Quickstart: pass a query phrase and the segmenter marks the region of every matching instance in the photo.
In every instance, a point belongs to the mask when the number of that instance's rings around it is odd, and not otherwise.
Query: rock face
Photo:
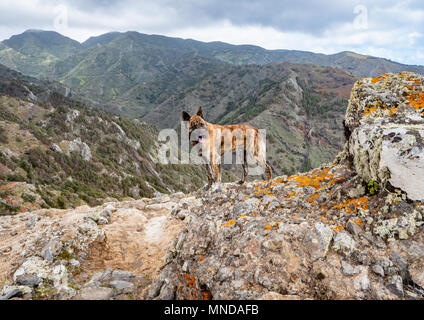
[[[141,296],[153,279],[157,277],[160,269],[166,263],[166,255],[176,237],[185,225],[182,221],[171,215],[171,211],[183,200],[188,209],[195,198],[161,196],[153,199],[133,200],[122,202],[111,202],[95,208],[84,206],[68,210],[53,209],[22,213],[16,216],[6,216],[0,218],[0,282],[5,285],[0,295],[0,300],[15,297],[39,299],[133,299]]]
[[[332,163],[299,175],[275,177],[271,183],[256,181],[241,185],[230,183],[189,194],[178,193],[147,199],[107,203],[99,207],[82,206],[71,210],[40,210],[0,218],[0,282],[5,284],[0,293],[0,299],[290,299],[424,299],[424,233],[423,226],[424,204],[421,200],[420,180],[407,169],[417,158],[407,156],[396,147],[410,142],[411,151],[421,159],[420,149],[421,107],[414,104],[420,94],[414,95],[414,100],[401,100],[410,92],[398,87],[406,80],[418,86],[418,76],[410,74],[386,75],[379,79],[363,79],[355,86],[346,117],[347,130],[351,132],[344,152]],[[399,109],[390,111],[381,105],[391,103]],[[407,128],[404,135],[391,135],[392,131]],[[403,167],[408,180],[403,179]]]
[[[423,205],[418,202],[411,209],[401,197],[395,199],[387,194],[369,195],[351,199],[346,196],[357,185],[353,184],[355,173],[348,165],[333,164],[302,175],[275,178],[270,185],[260,181],[239,186],[225,183],[221,192],[199,192],[197,198],[203,202],[197,210],[185,210],[186,227],[175,240],[174,247],[168,255],[168,264],[151,287],[146,298],[171,299],[257,299],[292,296],[302,299],[396,299],[404,297],[404,285],[410,281],[407,264],[424,255],[422,240],[424,235],[421,230]],[[408,228],[409,224],[386,226],[388,232],[381,236],[381,226],[395,214],[415,216],[409,221],[415,225],[413,232]],[[410,240],[399,240],[398,235],[404,232]],[[173,214],[185,209],[177,208]]]
[[[91,158],[91,151],[87,144],[84,142],[82,142],[80,138],[77,138],[75,139],[69,143],[69,151],[73,151],[79,153],[84,160],[89,161]]]
[[[411,200],[424,200],[424,180],[419,178],[424,176],[424,77],[411,73],[403,73],[399,74],[389,74],[376,78],[371,79],[367,78],[357,82],[353,88],[345,119],[345,123],[351,132],[348,147],[349,152],[353,157],[354,166],[356,170],[366,182],[373,181],[384,183],[389,182],[392,186],[403,190]]]

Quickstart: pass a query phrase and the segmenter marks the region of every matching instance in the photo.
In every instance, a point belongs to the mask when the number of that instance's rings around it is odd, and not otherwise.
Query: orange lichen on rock
[[[370,81],[374,84],[378,82],[382,79],[388,76],[386,75],[388,74],[384,74],[378,77],[370,79],[372,80]]]
[[[398,111],[398,108],[396,107],[394,108],[389,108],[389,115],[390,117],[395,116]]]
[[[236,220],[229,220],[228,222],[224,223],[222,223],[222,226],[230,226],[236,223]]]
[[[345,228],[341,225],[338,225],[334,227],[331,227],[329,228],[338,232],[343,229]]]
[[[410,93],[406,98],[409,103],[410,107],[411,107],[417,110],[424,108],[424,93],[422,89],[422,82],[418,79],[413,78],[409,74],[405,73],[400,73],[399,76],[405,77],[406,81],[407,81],[412,84],[407,86],[410,92]]]
[[[362,116],[364,116],[373,112],[375,112],[379,109],[376,107],[366,107],[363,113],[362,112]]]
[[[424,108],[424,92],[419,92],[413,91],[413,93],[407,97],[407,99],[409,102],[410,107],[411,107],[418,110],[419,109]]]
[[[334,174],[330,174],[328,167],[321,170],[317,169],[308,174],[299,176],[295,175],[287,178],[288,181],[294,181],[298,183],[297,187],[313,186],[316,190],[320,190],[330,186],[338,181],[343,180],[343,177],[334,178]]]
[[[287,193],[289,194],[283,194],[285,195],[281,196],[281,198],[286,199],[288,199],[296,195],[297,195],[297,193],[293,191],[294,192]]]
[[[308,197],[308,202],[312,203],[313,204],[317,204],[317,201],[316,201],[318,198],[320,194],[318,193],[316,193]]]
[[[195,277],[187,273],[186,273],[183,275],[186,280],[188,286],[193,287],[194,287],[196,282]]]
[[[353,213],[357,213],[359,209],[367,210],[368,208],[368,198],[364,197],[354,199],[350,200],[346,200],[343,202],[339,204],[333,206],[332,209],[336,209],[340,210],[344,209],[347,213],[351,214]]]

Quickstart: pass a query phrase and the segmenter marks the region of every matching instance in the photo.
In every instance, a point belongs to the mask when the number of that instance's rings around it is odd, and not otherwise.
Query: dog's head
[[[182,121],[188,122],[189,138],[193,146],[199,143],[203,143],[206,141],[208,133],[207,130],[207,123],[203,117],[202,107],[199,107],[198,112],[194,115],[191,116],[185,111],[182,112]]]

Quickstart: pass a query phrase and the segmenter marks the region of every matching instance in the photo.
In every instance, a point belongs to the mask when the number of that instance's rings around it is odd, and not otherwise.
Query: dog
[[[248,164],[253,162],[248,161],[248,157],[257,163],[263,169],[269,182],[272,178],[272,173],[271,168],[265,158],[265,142],[260,139],[262,137],[258,129],[252,126],[244,124],[230,125],[219,125],[210,123],[205,120],[203,114],[202,107],[199,107],[198,112],[194,115],[190,116],[186,111],[182,111],[182,120],[188,124],[189,139],[193,147],[202,143],[199,155],[205,160],[208,182],[204,189],[209,189],[214,182],[221,183],[221,164],[220,160],[222,155],[227,152],[242,152],[242,158],[243,174],[242,179],[237,183],[244,184],[248,175]],[[206,157],[201,150],[208,150],[210,157]]]

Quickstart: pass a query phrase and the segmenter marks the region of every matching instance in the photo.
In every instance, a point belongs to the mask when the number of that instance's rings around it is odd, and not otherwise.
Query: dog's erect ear
[[[203,119],[204,119],[202,109],[202,107],[200,106],[197,112],[197,115],[201,117]]]
[[[189,121],[191,116],[185,111],[182,111],[182,120],[185,121]]]

